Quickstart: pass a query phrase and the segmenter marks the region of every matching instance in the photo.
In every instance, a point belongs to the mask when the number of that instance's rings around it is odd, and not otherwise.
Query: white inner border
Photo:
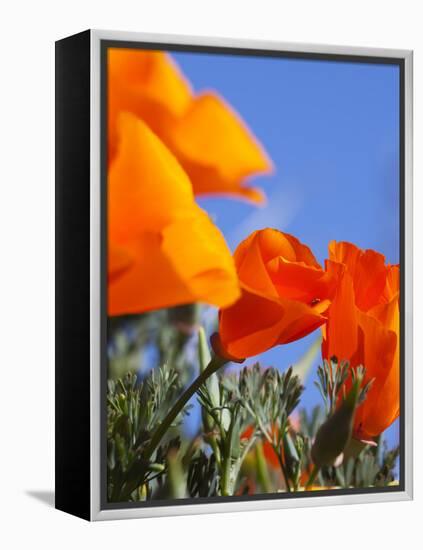
[[[412,406],[413,392],[412,367],[413,340],[412,315],[412,216],[413,212],[412,191],[413,134],[412,125],[412,74],[413,52],[409,50],[400,50],[292,43],[197,37],[98,30],[91,30],[91,120],[90,139],[91,155],[90,178],[91,182],[90,283],[91,296],[90,311],[91,343],[90,347],[91,395],[91,520],[106,520],[224,512],[247,511],[342,504],[352,504],[406,500],[412,499],[413,479],[413,410]],[[404,349],[405,363],[405,401],[403,413],[405,417],[405,490],[391,493],[374,493],[306,498],[296,498],[207,503],[101,510],[100,493],[100,450],[101,419],[100,410],[101,403],[100,348],[100,236],[100,194],[101,182],[100,147],[101,143],[100,128],[101,115],[100,86],[100,40],[131,41],[187,45],[216,46],[326,54],[336,54],[378,57],[388,57],[405,60],[405,202],[405,294],[402,298],[405,304],[405,328]]]

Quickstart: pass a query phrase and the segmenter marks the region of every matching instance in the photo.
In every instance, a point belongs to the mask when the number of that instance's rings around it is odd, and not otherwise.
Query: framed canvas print
[[[90,30],[56,42],[56,508],[92,520],[411,499],[412,495],[412,52],[406,51],[168,36]]]

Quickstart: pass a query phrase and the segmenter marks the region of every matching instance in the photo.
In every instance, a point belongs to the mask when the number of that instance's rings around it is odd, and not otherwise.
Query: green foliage
[[[330,361],[324,360],[322,366],[318,366],[317,372],[318,380],[315,384],[319,390],[324,402],[327,416],[333,413],[335,409],[340,391],[344,388],[344,384],[349,374],[349,363],[346,361],[342,361],[338,365],[338,360],[333,356]]]
[[[317,384],[325,406],[296,412],[303,390],[300,378],[292,367],[284,371],[274,368],[263,369],[259,364],[239,369],[224,370],[221,363],[214,363],[204,331],[199,329],[196,354],[192,344],[196,343],[192,334],[195,310],[186,306],[165,312],[121,320],[112,328],[114,348],[110,353],[114,357],[108,383],[107,404],[107,452],[108,500],[118,502],[194,497],[202,498],[264,492],[295,491],[303,489],[313,467],[312,448],[321,427],[331,419],[342,403],[355,405],[365,399],[371,383],[361,384],[365,373],[362,367],[352,370],[347,362],[339,362],[334,358],[317,369]],[[384,486],[395,483],[395,470],[399,453],[398,448],[388,450],[381,440],[377,446],[365,445],[350,439],[339,459],[332,465],[323,464],[320,470],[313,472],[312,483],[326,488]],[[174,407],[185,403],[183,393],[192,378],[193,367],[197,374],[190,396],[195,392],[201,408],[201,425],[193,437],[187,437],[181,422],[190,406]],[[158,352],[157,359],[162,366],[154,368],[141,382],[134,372],[146,347],[153,342]],[[358,390],[353,399],[347,396],[355,385]],[[129,321],[132,345],[124,327]],[[126,370],[124,376],[116,376],[123,364]],[[122,361],[117,369],[115,360]],[[310,362],[308,355],[303,361]]]
[[[247,427],[248,413],[238,398],[222,384],[217,385],[218,394],[213,394],[213,385],[204,384],[198,391],[198,396],[203,412],[203,422],[205,430],[204,439],[210,446],[214,454],[219,483],[219,494],[226,495],[233,495],[241,466],[255,439],[243,439],[242,435]]]
[[[315,436],[320,425],[323,421],[325,416],[322,409],[319,405],[315,405],[309,413],[305,408],[301,409],[299,414],[301,430],[304,436],[310,440],[314,439]]]
[[[219,476],[217,467],[215,453],[208,456],[203,450],[201,450],[193,456],[188,467],[188,473],[187,486],[190,497],[209,497],[218,495]]]
[[[333,407],[326,419],[319,428],[316,434],[311,450],[311,456],[314,464],[317,468],[334,464],[338,459],[350,441],[352,436],[355,412],[358,403],[366,387],[362,388],[365,372],[361,366],[355,370],[351,369],[351,386],[348,392],[344,391],[344,395],[337,406]]]
[[[263,370],[258,363],[251,368],[243,368],[237,377],[226,377],[223,384],[230,396],[241,404],[247,422],[255,428],[256,432],[255,436],[263,437],[269,443],[278,459],[283,476],[286,490],[291,490],[290,480],[294,488],[297,488],[304,447],[304,442],[302,436],[289,433],[289,416],[298,404],[303,389],[298,376],[294,376],[292,366],[282,373],[273,368]]]
[[[143,381],[138,384],[136,374],[129,373],[122,379],[115,381],[109,379],[107,400],[108,406],[107,436],[108,446],[108,493],[109,499],[116,501],[129,498],[137,500],[143,497],[135,490],[162,475],[166,468],[164,460],[171,449],[180,448],[179,436],[168,440],[166,444],[158,449],[155,463],[143,461],[143,449],[150,440],[152,431],[162,421],[168,410],[169,402],[173,401],[180,392],[180,387],[176,371],[165,366],[153,372]]]
[[[353,456],[346,456],[342,464],[335,467],[330,467],[322,468],[319,478],[322,485],[327,486],[335,486],[344,488],[357,487],[381,487],[388,486],[395,482],[395,467],[397,459],[399,456],[399,446],[388,450],[385,442],[379,442],[378,446],[368,445],[362,444],[358,453]]]
[[[257,362],[252,368],[243,368],[238,377],[234,378],[227,377],[224,383],[226,387],[242,404],[264,433],[270,433],[276,425],[280,426],[283,432],[286,427],[289,416],[298,404],[303,390],[298,377],[292,375],[292,366],[282,373],[275,368],[262,369]]]
[[[355,369],[350,369],[350,365],[348,361],[341,361],[339,364],[337,357],[332,357],[330,361],[324,360],[322,366],[318,366],[317,372],[318,380],[314,382],[320,393],[324,402],[327,416],[332,415],[337,407],[341,393],[343,397],[346,397],[347,380],[349,375],[351,376],[351,382],[353,385],[357,377],[364,378],[365,370],[363,366],[359,366]],[[358,399],[358,404],[363,402],[374,380],[372,379],[361,387]]]

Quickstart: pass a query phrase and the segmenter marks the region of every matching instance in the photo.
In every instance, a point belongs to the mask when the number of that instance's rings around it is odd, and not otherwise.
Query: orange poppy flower
[[[264,197],[260,189],[244,186],[246,178],[256,174],[267,173],[272,170],[271,162],[261,146],[239,116],[214,91],[195,95],[187,81],[165,52],[115,48],[108,50],[108,106],[109,160],[114,158],[118,144],[117,120],[121,111],[127,111],[144,120],[174,154],[190,178],[195,194],[219,193],[243,197],[254,202],[262,202]]]
[[[384,256],[372,250],[363,251],[354,245],[346,242],[338,243],[334,241],[329,244],[329,259],[327,263],[327,270],[335,275],[338,281],[336,294],[328,312],[328,321],[323,331],[322,356],[327,359],[335,355],[339,360],[349,360],[352,367],[363,365],[366,369],[366,381],[374,379],[365,401],[356,411],[354,423],[354,437],[361,440],[369,440],[381,434],[399,415],[399,269],[397,265],[386,265]]]
[[[241,298],[232,306],[220,310],[219,319],[219,330],[220,344],[228,355],[239,358],[254,356],[277,345],[288,343],[303,337],[319,327],[326,321],[325,314],[335,290],[335,278],[321,268],[309,248],[293,236],[270,228],[254,232],[240,244],[235,252],[234,257],[242,292]]]
[[[142,312],[154,309],[201,301],[222,307],[232,304],[239,296],[239,288],[233,259],[222,235],[203,210],[196,204],[189,179],[173,155],[143,121],[128,113],[123,113],[119,119],[119,147],[108,173],[108,271],[109,275],[108,296],[109,315],[117,315]]]

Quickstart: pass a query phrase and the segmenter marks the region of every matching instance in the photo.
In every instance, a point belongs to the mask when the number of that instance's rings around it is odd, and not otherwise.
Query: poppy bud
[[[311,457],[316,467],[333,465],[338,457],[344,450],[351,438],[353,427],[355,411],[357,406],[363,376],[360,372],[355,378],[351,389],[342,403],[336,410],[320,427],[311,450]]]

